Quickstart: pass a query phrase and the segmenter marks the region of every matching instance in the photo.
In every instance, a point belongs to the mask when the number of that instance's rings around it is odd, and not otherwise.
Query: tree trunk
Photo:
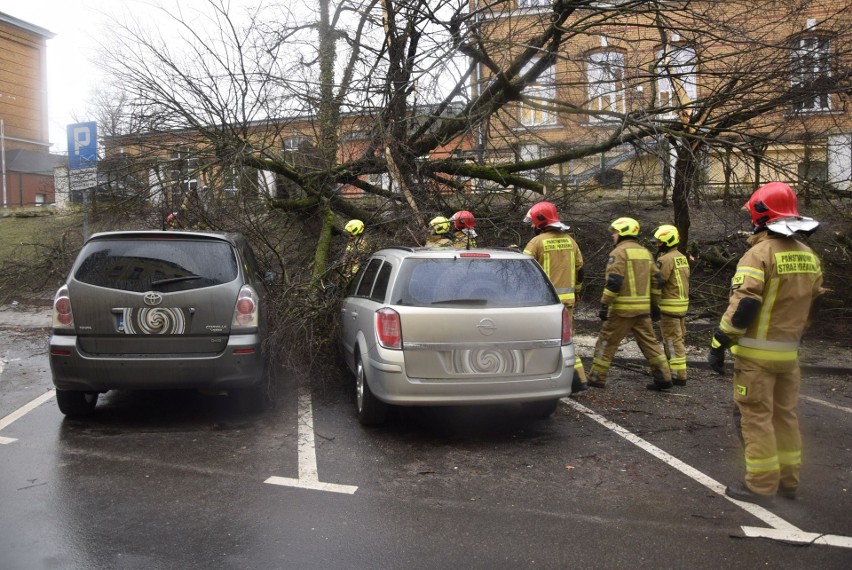
[[[332,230],[334,223],[334,214],[327,202],[323,202],[321,212],[323,223],[316,245],[311,282],[314,287],[313,290],[318,290],[318,285],[327,272],[329,254],[331,247],[331,242]]]
[[[697,161],[697,150],[688,145],[678,144],[677,149],[674,177],[674,181],[672,189],[672,200],[674,212],[674,222],[680,234],[680,250],[685,252],[689,238],[689,230],[691,223],[688,200],[691,194],[696,177]]]

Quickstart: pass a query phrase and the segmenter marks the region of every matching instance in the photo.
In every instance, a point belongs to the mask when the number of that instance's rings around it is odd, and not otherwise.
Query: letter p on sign
[[[84,123],[72,124],[67,126],[68,158],[69,169],[91,168],[96,166],[97,162],[97,128],[95,122],[88,122]]]

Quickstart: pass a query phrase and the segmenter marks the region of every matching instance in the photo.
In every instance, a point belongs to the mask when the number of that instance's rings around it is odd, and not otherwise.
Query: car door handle
[[[354,311],[352,313],[352,318],[355,319],[358,315],[358,313]]]

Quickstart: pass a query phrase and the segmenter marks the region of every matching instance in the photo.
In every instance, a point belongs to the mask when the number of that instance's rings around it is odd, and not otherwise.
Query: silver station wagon
[[[151,231],[143,232],[111,232],[92,235],[83,246],[64,284],[54,297],[52,333],[49,343],[49,361],[59,409],[68,416],[82,416],[94,411],[99,393],[114,389],[202,389],[215,392],[226,391],[238,395],[239,404],[257,409],[263,403],[265,371],[262,344],[266,329],[263,279],[248,243],[241,235],[174,231]]]
[[[564,310],[551,283],[533,257],[512,251],[483,249],[463,250],[435,250],[398,247],[376,251],[351,282],[341,309],[341,342],[344,359],[355,377],[358,420],[365,425],[383,422],[389,405],[451,405],[519,403],[531,417],[547,417],[555,411],[559,399],[570,394],[573,375],[574,354],[569,313]]]

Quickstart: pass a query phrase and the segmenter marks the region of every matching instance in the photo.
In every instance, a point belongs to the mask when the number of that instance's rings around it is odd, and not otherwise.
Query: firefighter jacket
[[[461,230],[457,230],[454,235],[454,242],[453,247],[457,249],[477,248],[476,237],[476,233],[474,232],[467,233]]]
[[[671,248],[657,257],[657,266],[659,270],[662,284],[659,306],[662,314],[675,317],[683,317],[687,315],[689,299],[689,284],[690,268],[687,258],[675,248]]]
[[[812,249],[797,239],[764,231],[749,237],[750,249],[741,257],[731,284],[729,303],[718,328],[732,340],[731,352],[738,356],[755,360],[790,361],[797,359],[799,342],[807,322],[813,300],[823,292],[822,283],[823,279],[820,262]]]
[[[610,308],[609,312],[611,316],[631,317],[650,314],[652,304],[658,305],[660,300],[660,274],[650,252],[636,241],[631,239],[622,239],[610,253],[606,270],[606,282],[600,303]]]
[[[455,247],[455,240],[452,233],[436,234],[432,233],[427,237],[425,247],[432,249],[451,249]]]
[[[553,229],[547,229],[531,239],[525,247],[523,252],[535,258],[548,276],[556,289],[560,299],[567,307],[573,307],[576,302],[576,297],[581,290],[583,278],[583,258],[580,250],[575,240],[566,232]]]

